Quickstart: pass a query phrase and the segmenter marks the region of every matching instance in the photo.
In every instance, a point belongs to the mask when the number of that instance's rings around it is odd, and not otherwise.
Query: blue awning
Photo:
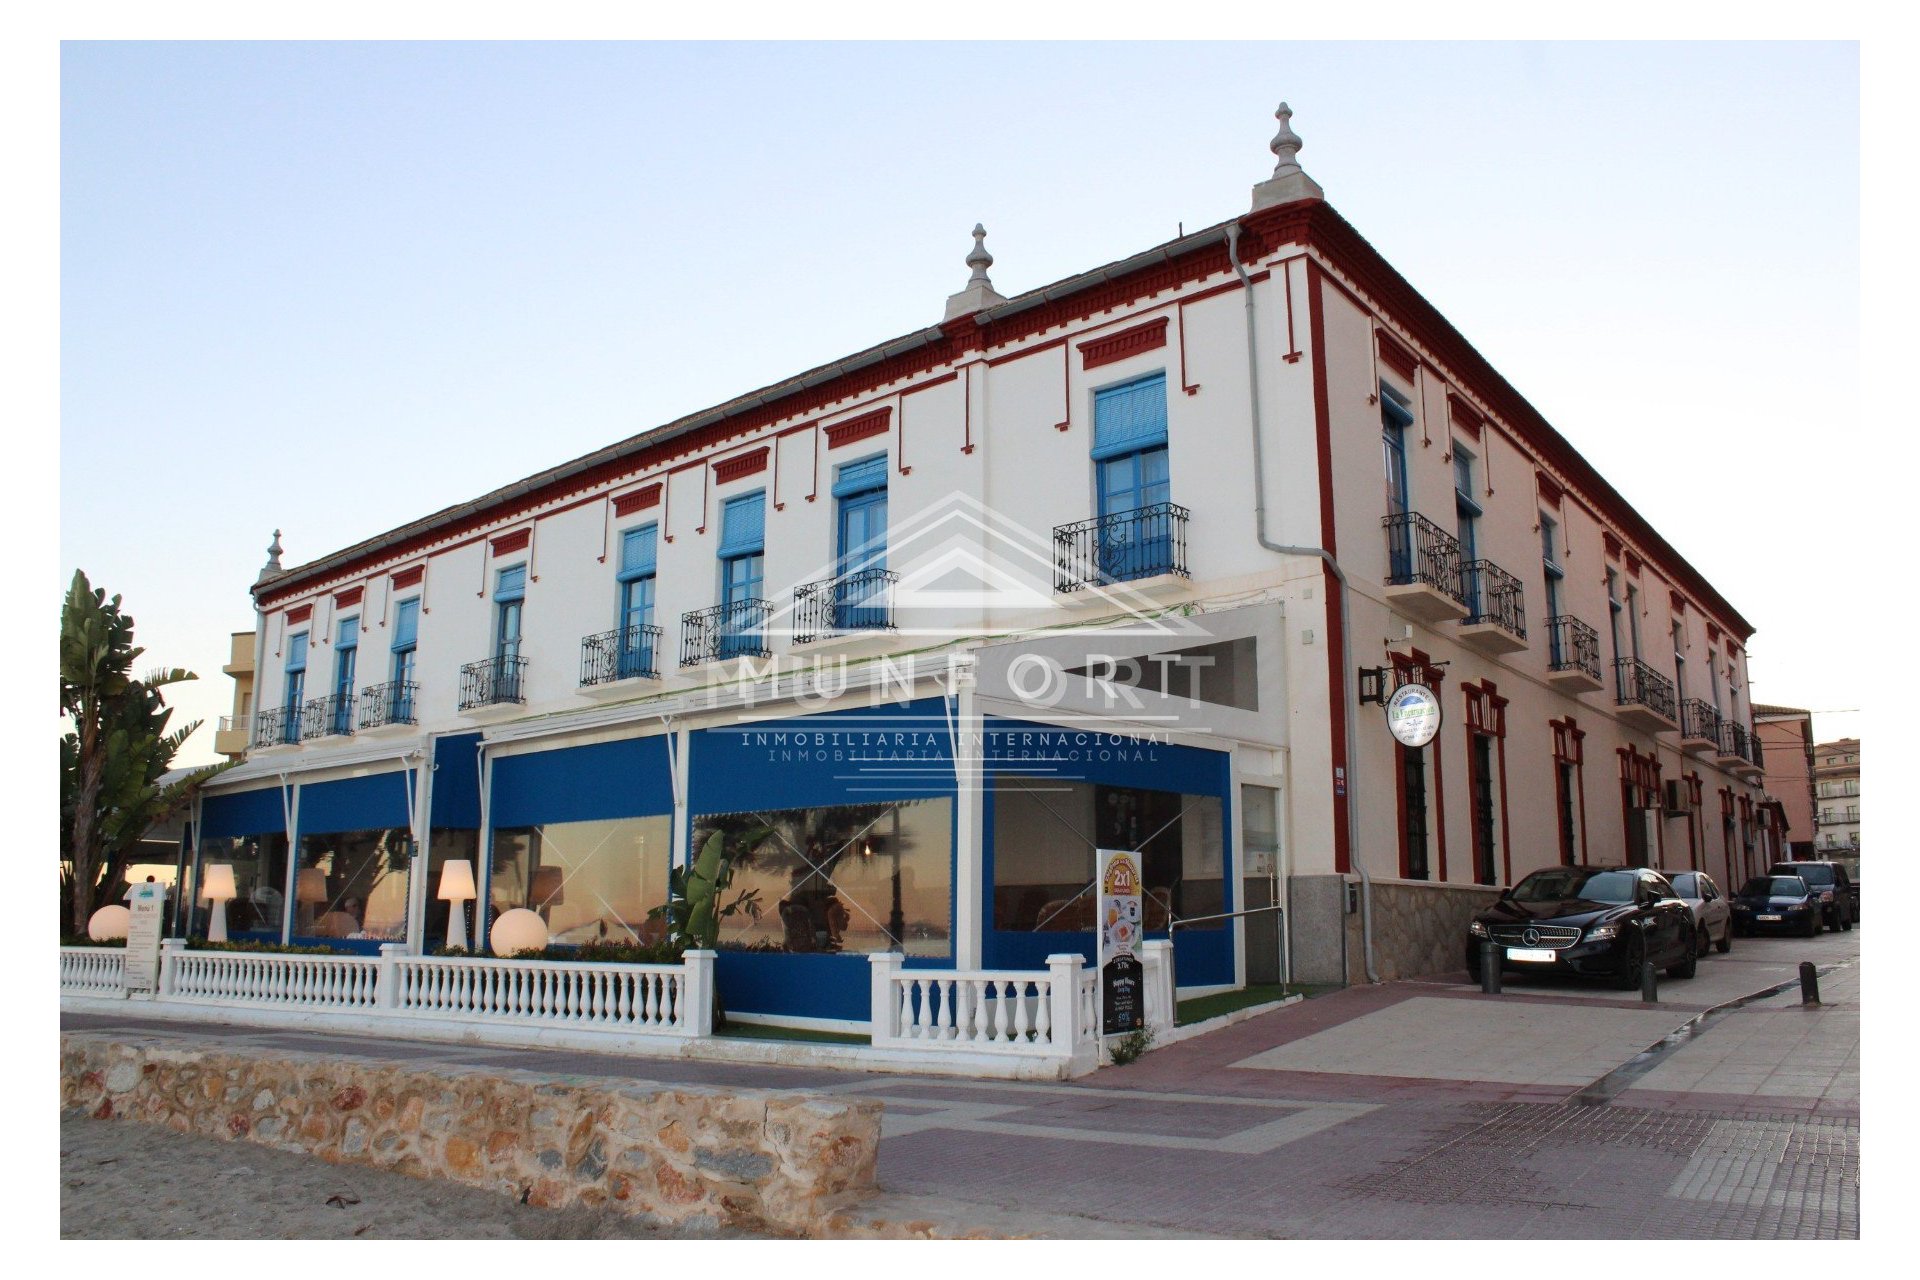
[[[1093,459],[1100,460],[1166,444],[1168,437],[1165,374],[1157,374],[1096,392]]]

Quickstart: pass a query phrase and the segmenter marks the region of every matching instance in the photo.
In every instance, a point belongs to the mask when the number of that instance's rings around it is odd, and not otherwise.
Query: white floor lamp
[[[209,864],[206,868],[201,896],[211,902],[211,909],[208,934],[209,941],[224,942],[228,940],[226,912],[227,902],[237,895],[233,866],[229,864]]]
[[[446,945],[450,948],[469,950],[465,903],[474,899],[477,895],[471,860],[464,859],[450,859],[444,863],[437,894],[440,899],[449,902],[449,924]]]

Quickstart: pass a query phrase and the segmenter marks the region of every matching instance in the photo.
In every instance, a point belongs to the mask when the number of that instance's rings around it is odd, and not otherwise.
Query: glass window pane
[[[278,940],[284,917],[284,888],[287,865],[287,841],[283,832],[202,840],[201,845],[201,883],[205,880],[204,868],[221,862],[233,866],[236,895],[227,905],[226,916],[229,937],[255,933],[271,933],[273,942]],[[209,903],[197,897],[200,886],[196,886],[194,933],[205,936]]]
[[[718,835],[731,859],[732,879],[721,894],[722,907],[735,907],[720,923],[720,947],[738,950],[870,953],[898,948],[912,956],[949,957],[952,892],[951,799],[937,798],[697,816],[693,827],[696,852]]]
[[[304,836],[301,841],[300,868],[295,881],[295,915],[293,933],[299,938],[401,941],[406,939],[408,887],[412,842],[405,828],[384,828]]]
[[[430,832],[426,888],[425,948],[429,953],[447,944],[452,904],[437,897],[443,871],[448,860],[465,859],[476,876],[479,870],[478,843],[479,831],[468,829],[435,828]],[[466,906],[467,946],[473,947],[474,905],[470,901]]]
[[[672,818],[660,816],[552,824],[495,831],[490,891],[493,916],[514,908],[532,909],[547,922],[550,942],[571,945],[596,942],[651,945],[665,937],[665,921],[648,918],[651,911],[666,904]]]

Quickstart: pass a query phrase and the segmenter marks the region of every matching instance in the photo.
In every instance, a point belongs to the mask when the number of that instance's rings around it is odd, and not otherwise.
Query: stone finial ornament
[[[965,260],[972,272],[965,288],[948,298],[944,320],[951,320],[1006,301],[1004,297],[995,291],[988,276],[988,269],[995,260],[983,245],[987,230],[978,222],[971,233],[975,244]]]
[[[268,549],[268,558],[259,575],[258,581],[282,573],[281,557],[283,549],[280,542],[281,530],[275,529],[273,539]]]
[[[1253,209],[1257,210],[1302,199],[1325,197],[1322,188],[1304,172],[1297,160],[1297,154],[1304,146],[1303,140],[1291,127],[1292,109],[1282,100],[1274,114],[1280,126],[1269,145],[1276,158],[1276,165],[1272,177],[1253,188]]]

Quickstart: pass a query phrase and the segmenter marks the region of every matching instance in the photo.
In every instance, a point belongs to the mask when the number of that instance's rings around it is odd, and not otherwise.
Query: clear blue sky
[[[62,63],[61,566],[125,596],[150,659],[200,672],[172,701],[208,722],[181,761],[211,759],[212,720],[227,710],[226,633],[253,625],[247,592],[277,526],[292,565],[729,396],[930,323],[963,280],[971,225],[986,222],[997,288],[1011,295],[1244,211],[1250,186],[1270,172],[1274,103],[1290,99],[1306,166],[1334,202],[1754,623],[1755,698],[1823,709],[1861,706],[1867,651],[1807,601],[1856,599],[1865,575],[1837,532],[1782,500],[1844,493],[1859,449],[1859,77],[1852,44],[1260,44],[1226,45],[67,44]],[[1858,732],[1858,716],[1826,716],[1817,733]]]

